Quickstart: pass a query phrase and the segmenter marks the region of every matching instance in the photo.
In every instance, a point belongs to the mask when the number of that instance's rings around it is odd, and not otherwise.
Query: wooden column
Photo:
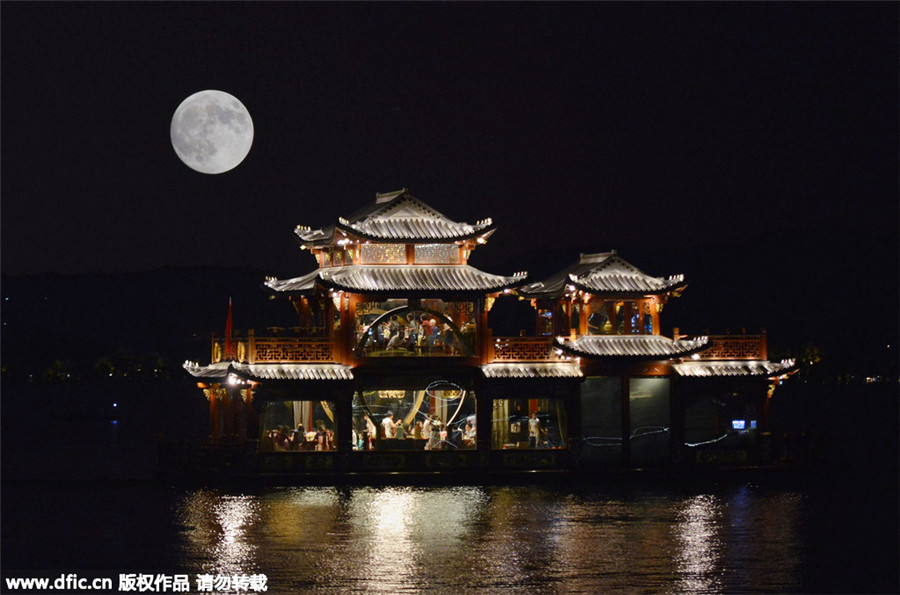
[[[220,432],[218,396],[219,385],[216,383],[210,385],[208,392],[210,407],[210,442],[217,445]]]
[[[350,294],[348,301],[348,314],[347,312],[348,324],[347,335],[348,341],[344,355],[344,359],[340,363],[347,365],[353,365],[355,355],[354,350],[357,344],[356,311],[357,305],[360,300],[360,296],[356,294]]]
[[[581,301],[579,308],[580,313],[579,322],[579,335],[588,335],[588,320],[590,309],[589,302]]]
[[[651,310],[653,329],[653,335],[660,335],[660,329],[659,310],[662,305],[661,301],[656,300],[651,303]]]
[[[476,315],[478,319],[476,331],[476,347],[477,353],[475,355],[483,364],[490,351],[489,342],[491,339],[488,323],[488,313],[486,308],[484,296],[480,296],[475,299]]]
[[[246,389],[247,393],[247,397],[245,402],[245,406],[247,414],[246,417],[245,434],[248,440],[257,440],[259,437],[259,419],[257,410],[253,398],[254,386],[251,386]]]
[[[350,316],[350,296],[346,294],[341,294],[340,301],[340,322],[339,341],[340,349],[338,354],[333,355],[337,362],[344,364],[349,361],[355,330],[353,320]]]
[[[233,389],[232,389],[226,385],[222,390],[223,397],[220,405],[222,409],[222,426],[220,431],[221,437],[227,437],[233,434],[233,415],[232,396]]]
[[[571,336],[572,332],[578,333],[578,326],[573,326],[572,322],[573,315],[580,311],[577,304],[578,300],[574,297],[572,297],[568,300],[567,317],[567,327],[565,335],[567,336]],[[578,320],[576,320],[576,324],[580,326],[580,315]]]
[[[238,443],[242,441],[243,433],[243,421],[244,405],[240,386],[231,388],[227,397],[229,401],[231,409],[231,425],[229,434],[237,439]]]

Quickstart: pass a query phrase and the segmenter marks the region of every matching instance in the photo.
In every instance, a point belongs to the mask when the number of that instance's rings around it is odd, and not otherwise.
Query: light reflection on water
[[[249,536],[251,530],[258,517],[259,501],[251,496],[218,494],[208,491],[198,491],[187,497],[182,522],[187,529],[195,552],[203,552],[197,572],[226,575],[249,573],[255,570],[256,551],[257,547]]]
[[[493,590],[509,593],[593,593],[598,592],[697,593],[800,590],[801,560],[797,522],[802,497],[786,492],[760,493],[745,486],[726,491],[678,495],[670,492],[587,493],[539,487],[470,487],[444,488],[378,487],[345,488],[325,487],[285,488],[246,493],[206,490],[185,493],[179,505],[183,564],[188,573],[266,573],[270,591],[314,590],[318,592],[414,593],[426,591]]]
[[[677,591],[696,593],[713,593],[723,591],[718,572],[722,547],[720,537],[721,531],[718,525],[723,514],[724,506],[718,497],[710,495],[699,495],[684,501],[678,514],[679,522],[675,525],[678,539],[677,561],[678,579]]]

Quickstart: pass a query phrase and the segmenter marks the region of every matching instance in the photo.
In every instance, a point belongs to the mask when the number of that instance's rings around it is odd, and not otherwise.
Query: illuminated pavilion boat
[[[375,203],[323,229],[299,227],[294,231],[303,248],[316,256],[318,268],[298,278],[264,280],[264,290],[293,304],[299,326],[272,336],[213,337],[211,364],[184,363],[210,404],[209,460],[223,461],[222,452],[241,452],[228,468],[251,474],[333,475],[378,473],[459,474],[477,477],[536,471],[593,471],[640,466],[690,466],[713,462],[753,464],[770,460],[766,444],[767,404],[776,385],[794,370],[793,362],[767,362],[765,334],[732,336],[661,336],[659,316],[664,304],[687,286],[683,276],[651,277],[613,252],[586,255],[546,280],[528,283],[525,272],[503,277],[469,266],[469,255],[496,231],[490,218],[473,224],[452,221],[404,190],[376,195]],[[492,308],[502,309],[518,301],[530,304],[532,314],[520,336],[494,336],[489,321]]]

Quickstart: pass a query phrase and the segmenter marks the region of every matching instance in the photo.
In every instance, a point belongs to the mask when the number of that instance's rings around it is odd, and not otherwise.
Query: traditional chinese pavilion
[[[243,470],[254,473],[464,472],[477,474],[539,470],[599,469],[612,466],[693,465],[714,462],[746,463],[767,461],[767,404],[776,385],[793,370],[793,362],[768,362],[765,335],[661,336],[660,317],[664,305],[687,287],[683,276],[652,277],[613,252],[584,254],[549,278],[534,283],[523,272],[507,276],[485,272],[467,264],[470,254],[496,231],[490,218],[472,224],[451,220],[405,190],[377,195],[374,203],[324,228],[297,227],[294,232],[302,248],[314,254],[319,268],[292,279],[266,278],[262,288],[295,308],[298,326],[261,336],[250,330],[238,336],[213,337],[211,364],[184,363],[210,404],[210,446],[242,452]],[[495,336],[489,323],[491,310],[512,300],[525,301],[533,310],[533,322],[517,336]]]

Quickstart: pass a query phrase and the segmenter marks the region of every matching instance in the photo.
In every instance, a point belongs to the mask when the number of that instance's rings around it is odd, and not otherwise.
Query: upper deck
[[[299,336],[303,333],[322,329],[306,329],[299,327],[284,329],[271,327],[267,336],[258,336],[253,329],[232,339],[232,357],[226,357],[226,342],[224,337],[212,336],[211,362],[216,363],[231,359],[239,363],[251,364],[262,363],[352,363],[342,361],[334,339],[317,336]],[[569,359],[560,349],[554,347],[555,338],[550,336],[522,337],[493,336],[489,334],[484,353],[474,355],[482,363],[529,362],[557,362]],[[760,334],[722,335],[710,335],[706,337],[708,347],[690,356],[692,360],[713,361],[754,361],[767,359],[766,334],[763,330]],[[409,351],[396,353],[395,357],[407,357],[448,356],[442,352],[422,352]],[[675,341],[686,339],[675,329]],[[634,337],[621,337],[628,340]],[[359,358],[369,357],[362,354]]]

